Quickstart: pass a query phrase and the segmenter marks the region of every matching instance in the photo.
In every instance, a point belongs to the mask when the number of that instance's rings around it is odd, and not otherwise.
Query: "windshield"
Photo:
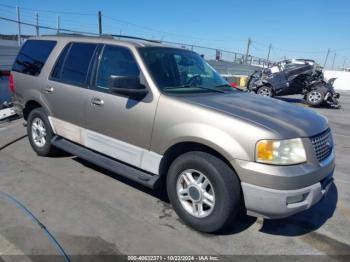
[[[160,89],[165,92],[218,92],[225,93],[234,90],[225,79],[220,76],[203,58],[194,52],[175,48],[153,47],[140,48],[141,55],[153,78]]]

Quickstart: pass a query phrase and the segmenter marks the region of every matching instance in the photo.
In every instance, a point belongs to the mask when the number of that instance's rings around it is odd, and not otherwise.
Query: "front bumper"
[[[297,165],[289,166],[279,166],[269,165],[246,161],[238,160],[235,161],[237,173],[240,179],[247,213],[254,216],[268,218],[281,218],[286,217],[307,209],[321,200],[326,193],[333,182],[333,174],[335,166],[334,148],[329,157],[321,162],[309,162]],[[291,201],[292,198],[300,199],[296,201]]]
[[[333,182],[333,172],[320,182],[304,188],[293,190],[279,190],[266,188],[249,184],[243,182],[241,183],[244,196],[245,204],[247,210],[247,214],[253,216],[274,219],[287,217],[304,210],[308,209],[322,199],[327,193]],[[292,197],[298,197],[302,195],[303,200],[293,203],[288,203],[288,199]]]

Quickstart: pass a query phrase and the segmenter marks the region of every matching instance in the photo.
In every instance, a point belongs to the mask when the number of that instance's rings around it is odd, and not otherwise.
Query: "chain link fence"
[[[12,32],[17,32],[17,34],[9,35],[0,35],[0,70],[8,70],[12,64],[14,58],[19,49],[19,46],[28,38],[32,36],[47,35],[53,35],[65,33],[66,34],[72,34],[94,36],[99,36],[98,33],[89,32],[76,30],[68,28],[61,28],[57,24],[57,28],[50,26],[39,24],[39,21],[34,19],[28,22],[23,22],[17,18],[0,16],[0,25],[3,27],[7,27]],[[165,41],[159,41],[171,46],[192,50],[196,52],[209,61],[220,61],[238,64],[245,64],[263,67],[268,65],[272,62],[265,59],[232,51],[225,50],[209,47],[177,42]],[[21,32],[26,32],[26,34],[22,36]],[[18,43],[16,47],[16,42]]]
[[[173,46],[190,50],[195,51],[207,60],[213,60],[220,61],[229,62],[237,64],[246,64],[258,66],[269,66],[272,62],[262,58],[250,55],[246,56],[245,54],[219,49],[214,48],[195,45],[189,44],[180,43],[168,41],[162,41],[162,42]]]

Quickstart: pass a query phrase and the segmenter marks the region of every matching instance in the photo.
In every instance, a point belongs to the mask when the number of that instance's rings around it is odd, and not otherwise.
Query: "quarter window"
[[[18,72],[30,75],[37,76],[39,75],[42,69],[45,64],[48,57],[55,46],[57,41],[39,40],[27,40],[24,44],[16,58],[12,70]]]
[[[71,45],[72,44],[68,44],[61,53],[58,59],[52,72],[51,77],[54,79],[59,79],[61,78],[61,74],[64,62],[67,55],[67,53]]]
[[[102,55],[100,59],[100,64],[98,69],[97,78],[97,88],[108,89],[108,85],[109,79],[111,75],[120,76],[139,76],[140,71],[134,58],[129,49],[122,47],[112,46],[107,44],[104,48]]]

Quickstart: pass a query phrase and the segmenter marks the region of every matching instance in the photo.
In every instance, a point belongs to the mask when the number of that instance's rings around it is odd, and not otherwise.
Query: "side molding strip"
[[[115,159],[157,175],[159,174],[159,168],[162,157],[163,156],[156,153],[119,140],[81,127],[59,119],[49,116],[49,120],[52,128],[55,134],[66,139],[94,150]]]

